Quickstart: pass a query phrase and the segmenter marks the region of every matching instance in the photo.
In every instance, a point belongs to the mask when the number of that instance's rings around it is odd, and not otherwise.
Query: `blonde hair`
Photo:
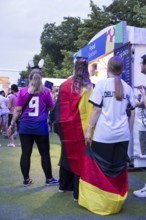
[[[114,56],[110,58],[108,62],[108,66],[107,71],[110,72],[114,75],[115,89],[115,96],[117,100],[122,100],[124,98],[124,94],[122,82],[120,78],[121,72],[122,74],[123,66],[123,61],[120,57],[116,56]]]
[[[30,94],[39,93],[43,93],[44,91],[44,87],[42,83],[42,73],[40,69],[36,68],[32,70],[29,76],[29,87],[28,91]]]

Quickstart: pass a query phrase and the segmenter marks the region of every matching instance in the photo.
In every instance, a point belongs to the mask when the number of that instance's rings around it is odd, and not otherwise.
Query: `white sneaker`
[[[60,190],[60,189],[57,191],[61,193],[66,192],[64,190]]]
[[[15,147],[15,145],[11,143],[10,143],[6,146],[11,147]]]
[[[139,190],[133,192],[134,195],[140,198],[145,198],[146,196],[146,183],[143,188]]]

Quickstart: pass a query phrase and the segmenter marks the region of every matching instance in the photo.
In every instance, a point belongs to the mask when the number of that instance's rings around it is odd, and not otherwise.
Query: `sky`
[[[41,35],[43,31],[43,28],[46,23],[56,23],[57,26],[64,20],[63,18],[68,16],[75,17],[79,17],[83,19],[87,18],[89,13],[91,13],[89,3],[90,5],[90,0],[33,0],[6,0],[4,1],[0,0],[0,7],[1,10],[0,15],[0,76],[9,76],[11,83],[17,83],[17,79],[19,78],[19,71],[26,70],[28,64],[28,60],[33,59],[34,55],[39,54],[41,49],[40,40]],[[112,3],[112,0],[93,0],[93,2],[101,8],[103,4],[107,6]],[[17,72],[13,72],[12,70],[16,70]]]

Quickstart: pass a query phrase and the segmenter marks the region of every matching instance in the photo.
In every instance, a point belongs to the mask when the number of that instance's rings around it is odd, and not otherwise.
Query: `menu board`
[[[125,82],[131,86],[131,47],[130,43],[128,43],[119,48],[114,51],[116,52],[114,52],[116,56],[118,56],[122,58],[124,62],[124,66],[123,71],[121,77]]]

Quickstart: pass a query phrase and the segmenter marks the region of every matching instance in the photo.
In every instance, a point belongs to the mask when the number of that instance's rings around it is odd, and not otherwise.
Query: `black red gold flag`
[[[88,125],[93,106],[88,101],[92,91],[92,89],[88,90],[84,88],[83,87],[82,94],[78,94],[72,91],[72,78],[73,77],[69,78],[61,85],[57,102],[56,104],[55,117],[56,124],[55,127],[57,127],[57,132],[60,138],[62,147],[62,152],[60,163],[61,166],[77,175],[80,175],[82,167],[82,163],[85,153],[86,146],[85,145],[85,140],[84,135],[87,130]]]
[[[123,169],[118,175],[113,175],[112,171],[107,174],[106,175],[102,168],[101,170],[102,164],[100,167],[99,164],[100,158],[97,158],[97,157],[90,147],[88,147],[86,153],[84,160],[83,168],[80,180],[79,189],[79,205],[80,205],[86,208],[95,214],[106,215],[118,213],[121,209],[123,205],[123,204],[127,197],[128,185],[127,168]],[[116,167],[112,169],[116,169]]]

